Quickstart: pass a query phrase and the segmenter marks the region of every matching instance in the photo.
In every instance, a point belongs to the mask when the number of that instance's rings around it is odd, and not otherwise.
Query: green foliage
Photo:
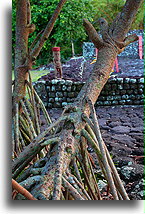
[[[75,51],[76,54],[81,54],[82,49],[81,44],[86,40],[87,36],[84,29],[82,24],[83,18],[86,18],[93,22],[93,15],[94,17],[91,1],[89,0],[68,0],[65,4],[55,24],[52,32],[49,38],[44,45],[44,46],[37,61],[38,64],[45,64],[49,62],[47,61],[52,61],[52,47],[57,46],[61,46],[61,55],[62,61],[72,56],[71,49],[71,41],[74,41]],[[30,45],[38,33],[43,29],[44,29],[51,17],[59,1],[60,0],[48,0],[50,1],[43,0],[39,1],[31,0],[31,5],[32,21],[36,26],[36,31],[31,35],[30,33],[29,44]],[[13,35],[13,45],[15,41],[15,19],[16,15],[15,2],[13,1],[13,27],[12,31]],[[14,53],[14,48],[13,51]]]
[[[96,23],[96,22],[100,17],[104,17],[108,22],[110,24],[116,16],[122,9],[126,1],[127,0],[100,0],[92,0],[93,7],[95,12],[94,21],[94,22],[97,28],[98,27]],[[143,22],[144,12],[143,7],[142,7],[138,9],[137,15],[132,25],[131,29],[143,29]]]
[[[65,4],[56,22],[52,32],[49,38],[46,42],[39,56],[37,61],[37,65],[44,64],[48,63],[48,62],[52,61],[52,47],[57,46],[61,46],[61,57],[63,61],[72,56],[71,43],[73,40],[76,55],[82,54],[82,45],[84,41],[88,40],[87,34],[86,34],[82,24],[83,18],[87,18],[90,21],[95,25],[97,30],[97,22],[96,22],[98,18],[103,17],[107,19],[110,24],[114,18],[121,10],[126,0],[93,0],[68,0]],[[43,29],[44,29],[51,17],[59,1],[60,0],[48,0],[50,1],[43,0],[39,1],[35,0],[31,0],[32,23],[36,24],[36,29],[33,34],[30,34],[29,45],[32,43],[38,33]],[[12,50],[13,58],[14,60],[15,36],[16,14],[16,0],[13,0],[12,25],[12,40],[13,46]],[[132,26],[132,29],[137,29],[142,28],[143,24],[143,8],[140,8],[138,12],[137,16]]]

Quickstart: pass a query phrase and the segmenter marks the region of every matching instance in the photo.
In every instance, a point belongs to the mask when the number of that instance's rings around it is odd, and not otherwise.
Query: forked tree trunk
[[[15,179],[23,169],[32,160],[35,155],[35,149],[40,152],[44,146],[53,142],[47,155],[46,156],[47,161],[41,172],[41,177],[32,177],[33,181],[38,179],[41,182],[36,182],[35,188],[30,192],[36,199],[43,200],[59,200],[63,198],[62,194],[63,188],[66,188],[75,200],[85,200],[85,197],[90,198],[85,191],[83,198],[76,189],[68,182],[69,174],[68,170],[70,165],[74,161],[74,157],[78,158],[79,163],[81,166],[81,160],[86,159],[84,147],[86,138],[91,143],[98,154],[98,160],[101,166],[105,171],[104,175],[108,179],[110,188],[114,199],[118,200],[120,198],[128,201],[129,199],[121,185],[117,174],[101,137],[97,124],[97,119],[95,115],[93,107],[101,91],[108,79],[112,69],[116,56],[123,51],[128,44],[137,40],[139,38],[135,35],[125,37],[136,13],[143,0],[127,0],[122,12],[119,14],[110,27],[105,19],[101,18],[99,22],[101,30],[102,38],[100,38],[96,31],[89,21],[84,20],[84,26],[90,38],[98,50],[98,58],[93,70],[88,80],[80,92],[74,103],[66,108],[59,120],[52,124],[42,133],[36,137],[34,139],[26,149],[20,153],[18,159],[14,160],[13,167],[13,178]],[[92,190],[89,184],[87,176],[84,171],[85,178],[91,193],[90,196],[96,200],[100,198],[96,185],[93,186],[96,190]],[[93,118],[94,126],[89,119],[90,112],[93,116]],[[50,139],[45,140],[44,136],[50,133]],[[98,144],[100,147],[100,151],[94,142],[97,142],[96,137],[98,138]],[[82,157],[79,153],[81,147],[84,152]],[[57,130],[51,134],[51,131],[58,125]],[[40,43],[41,44],[41,40],[36,44],[37,50]],[[29,53],[35,53],[34,56],[38,56],[34,50]],[[25,94],[21,95],[17,100],[20,100]],[[27,185],[32,180],[28,178],[27,181]],[[27,48],[26,48],[24,56],[26,59]],[[19,2],[26,2],[25,0],[19,0]],[[105,160],[102,159],[101,155],[104,155]],[[18,66],[25,64],[22,59],[22,63]],[[22,184],[25,184],[24,178]],[[88,172],[91,169],[87,168]],[[25,7],[22,9],[26,9],[26,3]],[[90,131],[94,129],[94,132]],[[95,191],[98,193],[95,195]],[[94,135],[95,132],[96,138]]]
[[[35,25],[31,23],[31,16],[30,1],[28,0],[18,0],[17,2],[16,23],[16,39],[15,60],[15,80],[13,96],[13,107],[15,110],[15,104],[20,102],[19,101],[26,95],[26,82],[28,79],[28,73],[31,68],[34,63],[35,65],[35,61],[41,50],[45,42],[48,38],[53,28],[55,22],[62,8],[66,1],[67,0],[60,0],[60,1],[50,20],[43,33],[39,34],[34,41],[34,42],[30,47],[32,48],[28,49],[28,42],[29,34],[34,32],[35,28]]]

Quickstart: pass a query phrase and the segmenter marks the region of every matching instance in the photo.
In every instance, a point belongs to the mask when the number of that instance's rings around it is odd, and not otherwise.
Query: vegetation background
[[[46,41],[37,61],[36,67],[40,65],[46,64],[52,61],[52,47],[57,46],[61,46],[61,58],[64,63],[68,58],[72,57],[72,41],[74,44],[75,52],[76,56],[82,55],[82,45],[84,41],[90,41],[84,29],[82,22],[83,18],[85,18],[92,22],[94,26],[98,29],[98,25],[97,22],[98,18],[102,17],[106,18],[109,24],[122,8],[125,2],[125,0],[81,0],[68,0],[65,4],[56,22],[53,30],[48,40]],[[44,29],[54,10],[59,0],[41,0],[39,1],[35,0],[31,0],[32,16],[32,23],[36,24],[36,29],[33,34],[30,34],[29,44],[31,44],[38,33]],[[14,60],[15,39],[16,11],[16,0],[13,0],[12,4],[13,8],[12,13],[12,56]],[[143,29],[143,8],[140,8],[133,24],[132,25],[132,29]]]

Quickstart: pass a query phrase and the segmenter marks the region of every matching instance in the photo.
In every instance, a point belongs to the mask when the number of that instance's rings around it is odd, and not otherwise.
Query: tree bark
[[[16,39],[15,60],[15,73],[14,71],[15,76],[15,80],[13,96],[13,105],[14,107],[16,102],[17,103],[25,96],[26,92],[26,82],[28,79],[28,72],[32,67],[33,64],[40,52],[45,42],[48,38],[53,28],[55,22],[62,8],[66,1],[67,0],[60,0],[60,1],[49,22],[41,36],[38,41],[32,49],[28,51],[28,40],[29,34],[34,32],[35,28],[35,24],[31,24],[31,18],[30,1],[28,0],[18,0],[17,3],[16,24]]]
[[[31,192],[36,199],[43,200],[60,200],[62,195],[62,185],[69,190],[70,194],[73,190],[73,186],[66,179],[65,175],[74,157],[77,157],[80,162],[82,161],[79,154],[82,135],[82,130],[85,130],[86,123],[81,115],[85,113],[86,117],[89,117],[91,110],[89,103],[90,102],[94,105],[102,89],[106,83],[112,70],[113,65],[116,58],[119,53],[123,51],[127,44],[131,42],[136,41],[137,37],[135,36],[125,38],[125,36],[142,1],[143,0],[127,0],[120,17],[114,20],[118,20],[114,22],[110,28],[106,20],[102,19],[99,21],[102,34],[102,40],[99,36],[90,22],[84,19],[84,26],[90,38],[96,47],[99,49],[98,54],[98,58],[95,65],[93,70],[89,78],[76,99],[72,106],[67,106],[62,115],[67,118],[62,122],[60,127],[58,127],[62,130],[58,132],[60,141],[54,145],[52,145],[51,149],[47,155],[49,155],[48,161],[42,171],[43,178],[43,182],[37,185]],[[65,1],[61,0],[62,6],[58,5],[57,12],[51,19],[42,36],[31,53],[31,57],[34,56],[35,58],[38,54],[50,32],[61,8]],[[80,193],[75,190],[72,196],[77,200],[85,200],[85,197],[81,196]],[[25,74],[26,70],[21,70],[16,77],[19,77],[19,81]],[[114,199],[118,200],[120,196],[115,189],[114,194],[112,190],[112,192]],[[105,157],[115,173],[116,173],[110,161],[108,153]],[[90,188],[90,194],[93,198],[97,198],[94,194],[94,190]],[[24,5],[24,15],[26,18],[26,3]],[[14,166],[18,165],[18,160],[14,160]],[[17,97],[17,101],[23,97],[21,92],[21,95]],[[21,160],[23,160],[23,154],[26,154],[26,152],[22,152],[21,156]],[[123,199],[129,200],[125,193]],[[116,182],[118,186],[119,179],[117,180],[114,179],[114,183]],[[93,139],[94,136],[92,136],[92,142],[95,143],[96,139]],[[25,3],[25,0],[20,0],[18,2]],[[98,149],[97,144],[95,144],[96,151]],[[25,56],[26,58],[27,49],[25,49]],[[126,21],[125,28],[124,26],[124,20]],[[86,174],[86,179],[88,183],[88,178]],[[134,6],[132,6],[132,2],[134,2]],[[106,152],[106,148],[102,151]],[[23,86],[23,79],[21,83]],[[100,161],[98,153],[98,160]],[[23,90],[20,87],[19,90]],[[27,42],[27,37],[25,42]],[[105,177],[107,175],[104,173]],[[114,185],[112,182],[112,187]],[[110,179],[112,179],[110,175]],[[85,175],[85,168],[84,173]]]

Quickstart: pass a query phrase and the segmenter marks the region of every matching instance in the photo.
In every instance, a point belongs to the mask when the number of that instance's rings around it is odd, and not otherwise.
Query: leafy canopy
[[[49,38],[44,45],[36,64],[45,64],[52,61],[52,53],[51,49],[55,46],[61,46],[61,53],[62,61],[72,56],[71,46],[71,42],[74,41],[75,53],[76,55],[82,54],[82,44],[84,41],[88,41],[88,37],[84,29],[82,24],[83,18],[87,18],[91,22],[98,28],[97,21],[98,18],[103,17],[107,19],[110,24],[114,18],[121,10],[126,0],[93,0],[68,0],[65,4],[56,22],[52,32]],[[32,43],[38,33],[43,29],[44,29],[51,17],[59,1],[60,0],[40,0],[42,1],[35,0],[31,0],[32,23],[36,24],[36,29],[34,33],[30,34],[29,43],[30,44]],[[13,53],[13,59],[14,57],[15,38],[16,12],[16,0],[13,0],[13,11],[12,16],[13,20],[12,25],[12,31]],[[143,8],[140,8],[138,12],[137,16],[132,26],[132,29],[136,29],[143,28]]]

